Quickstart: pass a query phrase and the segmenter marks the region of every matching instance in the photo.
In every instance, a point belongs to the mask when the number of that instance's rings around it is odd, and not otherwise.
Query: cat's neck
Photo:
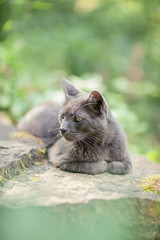
[[[103,148],[101,145],[101,143],[91,142],[87,142],[86,140],[82,140],[84,141],[70,142],[66,141],[66,144],[68,152],[68,156],[72,162],[72,160],[82,161],[86,161],[88,162],[93,161],[93,162],[97,161],[97,158],[102,159],[102,157],[104,154]]]

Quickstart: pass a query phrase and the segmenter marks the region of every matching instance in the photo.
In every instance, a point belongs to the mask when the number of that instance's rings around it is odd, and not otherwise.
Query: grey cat
[[[110,111],[107,103],[99,91],[93,91],[90,93],[83,92],[75,87],[67,80],[63,78],[63,86],[66,97],[66,101],[60,111],[59,116],[59,123],[58,120],[58,110],[56,106],[50,103],[37,107],[29,112],[20,122],[18,128],[22,131],[27,131],[36,136],[41,137],[48,148],[49,161],[56,167],[65,171],[90,174],[99,174],[106,171],[113,174],[125,174],[129,173],[132,167],[130,155],[129,155],[126,144],[126,137],[121,127],[113,117]],[[60,130],[61,136],[59,140],[55,140],[57,135],[56,129]]]

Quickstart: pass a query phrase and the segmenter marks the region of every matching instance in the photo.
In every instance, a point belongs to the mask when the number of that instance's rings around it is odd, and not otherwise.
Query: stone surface
[[[31,205],[46,206],[68,203],[86,203],[93,199],[99,199],[108,200],[131,197],[132,198],[146,199],[160,201],[160,195],[152,192],[144,192],[139,186],[140,179],[156,174],[160,173],[160,165],[151,163],[146,158],[134,155],[132,156],[133,162],[133,169],[131,173],[127,175],[112,175],[108,173],[99,174],[94,176],[90,175],[64,172],[51,166],[47,161],[41,161],[44,156],[44,152],[43,145],[36,142],[36,139],[13,139],[9,140],[9,135],[15,131],[14,127],[10,132],[11,125],[6,132],[8,133],[8,140],[2,140],[4,134],[1,135],[0,148],[0,174],[1,178],[12,178],[12,180],[6,182],[0,193],[0,205],[8,205],[16,203],[18,205],[33,204]],[[1,124],[0,130],[4,129]],[[5,134],[5,138],[7,138],[7,134]]]
[[[39,206],[50,206],[59,204],[70,203],[74,204],[77,203],[86,203],[93,199],[112,200],[123,198],[135,198],[152,200],[156,201],[160,201],[160,195],[150,192],[144,192],[139,186],[140,179],[160,172],[160,166],[149,162],[145,158],[137,156],[133,156],[133,170],[130,174],[122,176],[120,175],[112,175],[108,173],[104,173],[99,175],[91,175],[72,173],[64,172],[51,166],[47,163],[44,164],[25,171],[24,175],[14,177],[12,180],[5,183],[5,187],[1,189],[0,200],[0,204],[8,206],[13,204],[24,206],[28,204]]]
[[[0,145],[0,163],[1,175],[10,177],[10,180],[5,181],[0,189],[0,216],[4,215],[8,222],[11,217],[17,216],[17,209],[14,214],[11,210],[5,210],[12,208],[23,208],[22,212],[24,219],[29,216],[31,218],[37,216],[37,228],[43,222],[43,226],[50,232],[60,237],[56,239],[66,239],[64,234],[64,238],[59,236],[60,229],[58,227],[52,231],[52,227],[48,229],[48,222],[54,222],[54,225],[58,226],[56,217],[64,224],[64,229],[67,225],[72,232],[69,222],[76,223],[75,227],[79,231],[86,231],[86,234],[91,234],[93,239],[97,239],[101,232],[101,228],[97,231],[91,231],[91,229],[97,228],[98,221],[103,228],[103,234],[107,232],[109,239],[120,239],[127,240],[131,239],[135,240],[150,239],[155,239],[160,233],[160,195],[152,192],[144,192],[139,186],[140,179],[156,174],[160,174],[160,165],[152,163],[142,156],[133,155],[133,169],[131,173],[127,175],[113,175],[106,173],[92,176],[92,175],[81,174],[64,172],[51,166],[47,161],[41,161],[41,156],[37,155],[37,149],[40,146],[35,139],[21,140],[1,140]],[[45,222],[38,220],[44,215],[45,220],[45,213],[49,207],[51,213]],[[85,239],[77,236],[75,231],[74,237],[69,237],[69,239]],[[10,239],[6,237],[9,231],[3,232],[4,239]],[[31,239],[26,230],[26,239]],[[66,213],[69,219],[63,222],[66,217]],[[17,234],[15,239],[21,239]],[[38,236],[33,239],[40,239]],[[106,239],[104,235],[102,239]]]
[[[35,163],[40,161],[44,158],[45,154],[45,149],[43,144],[40,144],[36,138],[26,138],[22,139],[16,138],[13,137],[16,132],[16,128],[14,126],[10,125],[1,124],[0,127],[0,181],[1,183],[4,179],[8,179],[14,176],[19,174],[26,168],[28,168]]]

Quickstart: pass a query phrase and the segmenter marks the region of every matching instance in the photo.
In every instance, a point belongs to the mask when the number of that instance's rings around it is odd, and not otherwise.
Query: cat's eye
[[[80,122],[84,119],[82,117],[78,117],[76,115],[74,120],[77,122]]]

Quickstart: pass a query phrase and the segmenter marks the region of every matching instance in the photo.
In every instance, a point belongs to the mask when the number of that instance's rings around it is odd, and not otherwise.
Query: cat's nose
[[[67,133],[67,129],[65,128],[60,128],[61,133],[64,134],[66,131]]]

